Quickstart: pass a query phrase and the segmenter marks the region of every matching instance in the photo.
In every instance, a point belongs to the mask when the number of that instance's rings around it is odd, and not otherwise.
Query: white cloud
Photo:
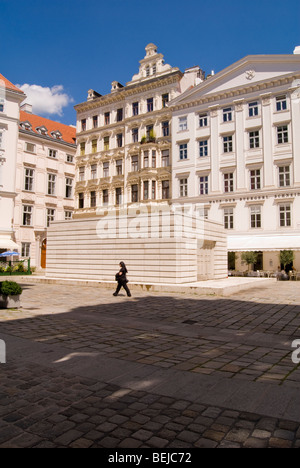
[[[64,89],[62,85],[56,85],[51,88],[47,87],[43,87],[38,85],[22,84],[24,85],[15,85],[20,89],[26,94],[27,98],[23,103],[30,103],[33,107],[33,113],[41,115],[47,114],[51,115],[55,114],[61,116],[63,115],[63,108],[68,106],[70,103],[74,102],[73,98],[64,93]]]

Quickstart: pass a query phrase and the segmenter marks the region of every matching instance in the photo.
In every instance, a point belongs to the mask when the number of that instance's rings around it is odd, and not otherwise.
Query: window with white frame
[[[223,176],[224,188],[224,192],[226,193],[235,191],[234,190],[234,174],[232,173],[224,173]]]
[[[123,163],[121,158],[120,160],[116,160],[116,175],[122,175],[122,171]]]
[[[251,228],[261,228],[261,206],[257,205],[258,206],[251,206],[250,209],[250,222]]]
[[[26,191],[33,191],[34,175],[34,169],[25,167],[25,172],[24,189]]]
[[[67,154],[66,157],[66,162],[71,163],[75,162],[74,161],[74,156],[69,154]]]
[[[56,174],[50,173],[48,173],[48,181],[47,194],[50,195],[55,196],[56,188]]]
[[[104,189],[102,192],[102,202],[103,206],[107,206],[109,202],[109,193],[108,189]]]
[[[73,179],[69,177],[67,177],[66,180],[66,190],[65,194],[66,198],[72,198],[73,192]]]
[[[31,205],[23,205],[22,218],[22,225],[25,226],[32,226],[32,222],[33,206]]]
[[[248,116],[251,117],[255,117],[259,115],[258,101],[254,101],[249,103],[248,104]]]
[[[4,99],[2,98],[0,98],[0,112],[4,112]]]
[[[91,167],[91,179],[94,180],[97,178],[97,164],[92,164]]]
[[[136,172],[134,171],[138,171],[139,167],[138,162],[139,157],[137,156],[139,155],[135,155],[131,157],[131,171]]]
[[[84,181],[85,177],[85,168],[86,167],[82,166],[80,167],[79,168],[79,181],[81,181],[79,182]]]
[[[48,152],[48,157],[56,159],[57,157],[57,151],[52,149],[49,149]]]
[[[226,153],[231,153],[233,150],[233,137],[232,135],[228,135],[223,137],[223,152]]]
[[[103,165],[103,177],[106,178],[104,177],[109,177],[109,162],[104,162]]]
[[[132,142],[137,143],[139,138],[138,132],[138,128],[133,128],[132,131]]]
[[[257,130],[253,131],[250,131],[249,134],[249,148],[252,149],[259,148],[260,146],[260,144],[259,131]]]
[[[280,227],[291,227],[291,205],[289,204],[279,205],[279,215]]]
[[[179,131],[183,131],[187,130],[187,116],[183,116],[185,117],[180,117],[179,120]]]
[[[179,145],[179,156],[180,160],[188,159],[187,158],[187,143],[184,143]]]
[[[188,180],[187,178],[183,178],[179,180],[179,187],[180,197],[187,197],[188,195]]]
[[[203,157],[208,156],[208,140],[206,139],[204,140],[200,140],[199,143],[199,157]]]
[[[288,143],[289,140],[288,135],[288,126],[286,125],[280,125],[282,126],[277,126],[277,143],[280,144]]]
[[[279,186],[282,187],[286,187],[290,186],[291,181],[290,174],[290,166],[282,166],[278,168],[279,176]]]
[[[149,151],[144,151],[143,166],[144,168],[148,168],[149,166]]]
[[[276,98],[276,111],[282,111],[287,110],[287,100],[286,95],[282,95],[277,97]]]
[[[22,242],[21,247],[21,256],[24,257],[30,257],[30,248],[31,244],[26,242]]]
[[[169,180],[165,180],[163,181],[162,182],[162,199],[169,199],[170,197],[170,182]]]
[[[149,198],[149,182],[148,180],[143,182],[143,198],[144,200],[148,200]]]
[[[36,151],[36,146],[34,144],[26,142],[25,145],[25,151],[27,152],[34,153],[35,155]]]
[[[68,210],[66,210],[65,213],[64,217],[66,221],[69,220],[71,220],[73,215],[73,212]]]
[[[138,184],[134,184],[132,185],[131,186],[131,202],[133,203],[137,203],[138,201]]]
[[[209,190],[209,186],[208,176],[206,175],[202,176],[199,176],[199,195],[207,195]]]
[[[90,207],[92,208],[96,207],[96,191],[91,191],[90,194]]]
[[[162,167],[168,167],[170,165],[170,161],[169,150],[163,150],[162,153]]]
[[[199,114],[199,127],[207,127],[208,125],[208,114],[206,113],[201,113],[203,114]]]
[[[232,107],[228,107],[223,109],[223,122],[228,122],[232,121],[233,118]]]
[[[152,150],[152,168],[156,168],[156,150]]]
[[[233,207],[227,207],[229,208],[224,208],[224,228],[227,229],[234,229],[234,216]]]
[[[250,170],[250,189],[253,190],[257,190],[261,189],[261,170],[259,169],[253,169],[255,170]]]
[[[53,222],[55,218],[55,210],[51,208],[48,208],[47,211],[47,227],[49,227],[51,222]]]

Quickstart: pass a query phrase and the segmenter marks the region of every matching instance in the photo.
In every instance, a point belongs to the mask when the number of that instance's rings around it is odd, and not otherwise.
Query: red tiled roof
[[[47,136],[51,138],[56,141],[63,141],[72,144],[76,144],[76,128],[50,120],[50,119],[45,118],[20,110],[20,123],[28,122],[32,125],[31,131],[39,135],[38,131],[36,129],[43,126],[47,128]],[[62,135],[61,140],[56,140],[51,134],[51,132],[59,131]]]
[[[0,86],[2,86],[2,82],[4,82],[4,87],[7,89],[9,89],[19,93],[24,94],[24,92],[22,91],[14,85],[8,80],[0,73]]]

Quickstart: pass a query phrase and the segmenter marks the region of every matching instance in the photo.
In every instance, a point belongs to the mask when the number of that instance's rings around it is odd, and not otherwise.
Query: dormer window
[[[47,135],[47,128],[43,126],[39,127],[37,127],[36,130],[39,134],[43,135]]]
[[[60,131],[53,131],[55,132],[51,132],[52,137],[56,139],[61,139],[62,137],[62,135]]]
[[[20,125],[23,130],[30,131],[32,130],[31,124],[28,122],[22,122]]]

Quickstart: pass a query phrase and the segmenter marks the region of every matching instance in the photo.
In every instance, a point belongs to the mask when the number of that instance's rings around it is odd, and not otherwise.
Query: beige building
[[[32,266],[45,268],[46,262],[47,229],[53,221],[71,219],[74,211],[75,175],[76,129],[72,127],[35,115],[31,113],[31,106],[25,104],[20,112],[19,133],[15,175],[16,181],[16,194],[14,210],[14,222],[15,240],[22,258],[30,257]]]
[[[25,94],[0,74],[0,252],[11,250],[17,250],[18,246],[15,241],[16,239],[13,223],[14,211],[14,205],[16,194],[16,175],[17,153],[18,134],[19,112],[21,102],[26,98]]]
[[[124,86],[116,81],[112,83],[111,93],[103,96],[92,90],[88,91],[88,100],[75,106],[77,113],[77,151],[76,164],[77,170],[75,218],[88,217],[103,213],[107,208],[127,206],[129,204],[152,203],[156,204],[167,203],[171,197],[171,113],[167,103],[203,79],[203,72],[197,67],[189,69],[183,73],[178,69],[164,63],[163,55],[157,52],[155,44],[149,44],[146,48],[146,56],[140,62],[139,72]]]
[[[275,272],[280,265],[279,252],[285,250],[294,250],[294,268],[300,270],[300,67],[299,47],[292,55],[282,55],[247,56],[178,97],[171,102],[173,142],[172,155],[172,202],[182,204],[190,204],[202,212],[205,218],[222,223],[228,234],[228,251],[236,253],[236,263],[229,266],[238,270],[249,268],[241,263],[241,251],[254,251],[258,253],[258,260],[255,269]]]

